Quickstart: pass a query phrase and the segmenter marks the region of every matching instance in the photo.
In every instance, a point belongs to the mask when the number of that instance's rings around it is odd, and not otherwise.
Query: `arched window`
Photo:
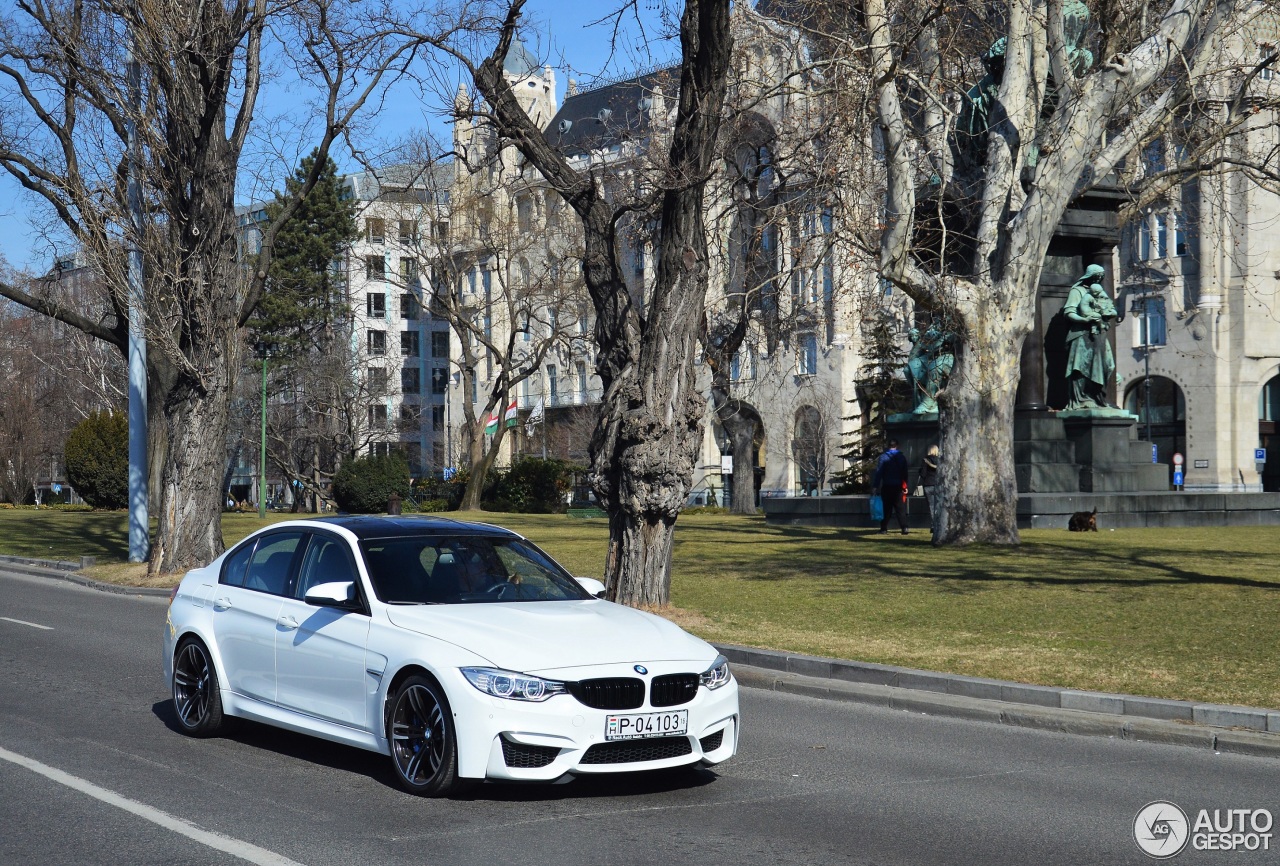
[[[1186,465],[1193,465],[1191,457],[1186,455],[1186,416],[1185,399],[1181,390],[1173,380],[1158,375],[1147,378],[1141,378],[1130,384],[1125,393],[1125,409],[1138,417],[1138,435],[1140,439],[1153,442],[1157,447],[1157,461],[1172,466],[1173,453],[1182,453],[1186,459]]]
[[[1280,419],[1280,374],[1267,382],[1261,389],[1259,400],[1259,447],[1266,449],[1267,459],[1263,465],[1262,476],[1263,491],[1280,492],[1280,435],[1277,435],[1277,423]]]
[[[828,472],[829,455],[827,420],[820,410],[812,406],[802,406],[795,413],[792,451],[797,471],[799,488],[802,495],[819,495],[825,483]]]

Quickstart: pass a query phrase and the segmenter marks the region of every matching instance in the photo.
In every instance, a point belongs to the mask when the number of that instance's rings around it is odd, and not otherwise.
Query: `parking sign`
[[[1266,448],[1256,448],[1255,451],[1255,462],[1266,462]]]

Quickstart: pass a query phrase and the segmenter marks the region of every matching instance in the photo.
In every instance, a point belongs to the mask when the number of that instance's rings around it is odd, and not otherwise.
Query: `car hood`
[[[694,661],[709,664],[717,654],[714,648],[661,617],[601,600],[414,606],[399,606],[388,608],[388,619],[397,626],[452,643],[485,658],[497,667],[528,673],[583,666],[622,663],[677,661]]]

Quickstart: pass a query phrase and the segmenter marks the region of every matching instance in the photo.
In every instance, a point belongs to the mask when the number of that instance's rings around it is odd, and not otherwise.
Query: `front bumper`
[[[459,744],[459,772],[462,777],[528,781],[550,781],[569,774],[577,775],[642,771],[698,764],[709,766],[728,760],[736,753],[740,727],[737,684],[734,680],[714,691],[700,687],[692,700],[679,706],[654,708],[647,703],[633,710],[601,710],[586,706],[570,695],[558,695],[538,704],[489,697],[474,688],[458,673],[459,688],[449,689]],[[605,739],[606,719],[611,715],[673,711],[688,710],[688,734],[609,742]],[[593,676],[608,676],[612,674],[593,672]],[[655,670],[654,675],[669,671]]]

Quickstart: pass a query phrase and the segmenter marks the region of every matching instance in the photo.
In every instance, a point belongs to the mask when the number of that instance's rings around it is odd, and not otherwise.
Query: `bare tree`
[[[583,277],[595,310],[596,370],[604,389],[601,418],[592,441],[592,482],[610,514],[610,539],[605,571],[608,598],[636,606],[668,603],[674,525],[690,488],[705,402],[695,387],[694,357],[707,284],[709,255],[705,234],[704,187],[713,168],[732,45],[726,0],[686,0],[680,20],[681,60],[677,109],[670,129],[656,134],[648,149],[652,155],[665,151],[661,172],[634,184],[649,202],[606,194],[608,169],[602,165],[579,172],[548,141],[514,94],[503,73],[503,63],[516,35],[524,0],[516,0],[507,7],[493,51],[478,66],[460,46],[436,42],[467,68],[488,106],[477,106],[505,144],[515,145],[544,180],[578,215],[583,225]],[[619,223],[635,212],[652,213],[656,227],[654,283],[637,299],[622,276]]]
[[[548,214],[546,190],[526,183],[509,190],[502,179],[516,168],[510,151],[471,146],[471,138],[485,135],[464,120],[456,134],[465,139],[448,160],[442,158],[442,148],[423,138],[411,147],[431,209],[424,231],[415,235],[416,247],[430,274],[431,292],[427,303],[433,315],[448,322],[458,350],[449,354],[458,371],[463,397],[476,393],[480,400],[462,399],[465,463],[469,469],[460,509],[479,509],[486,480],[501,452],[509,428],[505,413],[521,384],[537,374],[547,360],[559,357],[574,341],[589,302],[573,264],[581,258],[580,244],[563,223]],[[472,111],[466,96],[460,93],[454,108],[465,115]],[[497,430],[489,434],[486,428],[489,418],[498,417]],[[417,222],[419,214],[411,210],[400,214]]]
[[[887,189],[881,229],[868,239],[877,250],[882,273],[924,308],[942,315],[959,331],[951,380],[940,396],[941,448],[962,458],[944,462],[939,482],[944,511],[937,542],[1017,543],[1016,490],[1013,468],[1013,408],[1023,342],[1033,326],[1037,287],[1052,235],[1073,199],[1118,171],[1137,148],[1170,131],[1198,130],[1206,136],[1164,180],[1164,190],[1192,172],[1224,170],[1234,159],[1262,178],[1274,177],[1269,154],[1247,159],[1222,143],[1224,137],[1272,116],[1253,80],[1274,58],[1246,54],[1236,37],[1270,9],[1269,4],[1232,0],[1171,0],[1150,4],[1050,0],[1007,0],[981,9],[913,0],[867,0],[858,16],[848,16],[846,6],[819,7],[807,24],[830,77],[845,82],[847,98],[833,105],[849,123],[848,140],[856,141],[874,116]],[[1160,195],[1159,183],[1143,194]]]
[[[79,419],[74,407],[82,403],[73,382],[59,370],[53,368],[41,359],[58,356],[55,335],[48,322],[28,313],[22,314],[12,304],[4,303],[0,305],[0,497],[19,505],[30,499],[39,505],[42,499],[41,478],[52,480],[70,430]]]
[[[107,290],[105,317],[1,283],[0,293],[125,351],[130,298],[126,250],[131,244],[141,250],[144,262],[143,310],[148,344],[148,387],[151,422],[166,442],[160,484],[159,529],[149,565],[153,571],[170,571],[206,563],[223,551],[219,514],[230,397],[239,365],[238,332],[254,309],[268,273],[274,237],[308,191],[332,145],[388,73],[411,54],[411,43],[370,27],[358,6],[318,0],[276,6],[265,0],[229,0],[201,4],[148,0],[122,5],[102,0],[20,5],[0,19],[0,78],[4,83],[0,121],[0,166],[56,214],[66,237],[84,254]],[[264,45],[278,29],[289,48],[281,54],[293,71],[316,86],[316,162],[311,174],[270,223],[261,226],[261,250],[251,268],[242,260],[233,198],[262,85]],[[131,129],[137,134],[144,218],[135,226],[129,207],[129,144]],[[127,82],[137,81],[138,104]]]

